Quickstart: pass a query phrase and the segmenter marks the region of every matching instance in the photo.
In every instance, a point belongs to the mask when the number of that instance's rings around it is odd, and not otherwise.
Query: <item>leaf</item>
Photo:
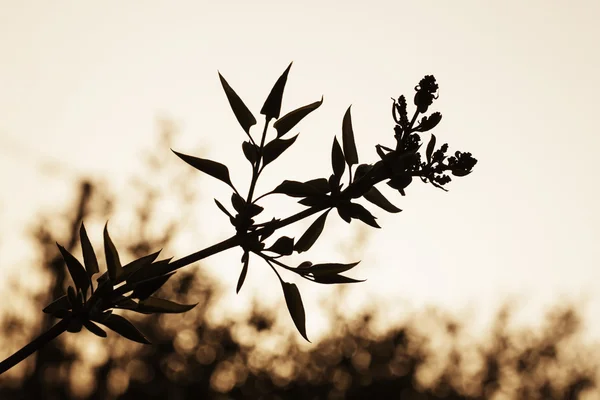
[[[365,208],[361,204],[351,203],[349,209],[350,214],[352,218],[358,219],[371,226],[375,228],[380,228],[380,227],[375,220],[377,219]]]
[[[231,87],[219,72],[219,77],[222,85],[227,97],[231,107],[238,121],[246,133],[249,135],[250,129],[257,122],[255,118],[250,111],[246,106],[241,99]]]
[[[339,204],[337,207],[337,211],[339,216],[347,223],[351,223],[352,217],[349,208],[350,204]]]
[[[76,288],[81,289],[85,296],[90,285],[90,278],[84,268],[78,260],[63,247],[57,243],[59,249],[66,264],[72,279],[74,283]]]
[[[80,240],[84,259],[84,263],[87,273],[90,278],[95,274],[99,272],[98,262],[95,253],[88,236],[83,223],[81,224],[80,231]]]
[[[347,264],[339,263],[329,263],[315,264],[307,271],[313,274],[313,276],[318,277],[316,276],[333,275],[338,274],[349,270],[353,268],[361,262],[356,262]]]
[[[358,280],[344,276],[340,275],[327,275],[323,276],[319,276],[314,278],[314,282],[325,284],[334,284],[355,283],[363,282],[366,280]]]
[[[273,140],[266,145],[263,150],[263,167],[276,159],[296,141],[298,134],[289,139],[281,139],[277,138]]]
[[[190,310],[194,308],[198,303],[194,304],[181,304],[164,299],[159,298],[151,296],[144,300],[140,302],[138,306],[138,310],[145,312],[154,313],[182,313]]]
[[[321,100],[299,108],[288,113],[276,121],[273,126],[277,131],[277,136],[278,138],[282,136],[289,131],[298,123],[309,114],[313,111],[317,109],[323,102],[323,96]]]
[[[358,164],[358,156],[356,147],[354,137],[351,118],[351,107],[349,107],[346,112],[343,119],[342,130],[342,134],[343,150],[345,157],[345,159],[349,167],[354,164]]]
[[[305,261],[303,262],[297,266],[297,269],[307,269],[311,267],[313,265],[312,262],[308,261]]]
[[[264,250],[273,252],[282,255],[292,255],[294,248],[294,239],[286,236],[278,238],[274,245]]]
[[[256,146],[249,141],[244,141],[242,144],[242,149],[245,156],[248,161],[253,165],[256,163],[258,156],[258,150]]]
[[[232,193],[231,201],[232,205],[234,208],[238,213],[242,213],[244,210],[246,205],[246,201],[237,193],[233,192],[235,193]]]
[[[435,146],[436,142],[436,138],[434,134],[432,134],[429,142],[426,149],[426,154],[427,162],[430,163],[431,163],[431,159]]]
[[[96,335],[100,337],[107,337],[107,333],[101,328],[93,322],[89,320],[84,320],[83,322],[83,326],[85,326],[87,330]]]
[[[285,194],[292,197],[304,197],[321,194],[321,192],[311,184],[304,183],[295,181],[285,180],[273,190],[273,193]]]
[[[126,319],[121,316],[115,314],[111,314],[103,321],[97,321],[124,337],[133,341],[144,344],[150,344],[150,341],[130,322]]]
[[[339,179],[341,178],[345,170],[345,164],[344,155],[338,141],[336,137],[334,137],[334,141],[333,143],[331,156],[334,175]]]
[[[133,261],[126,265],[122,267],[121,274],[119,278],[119,282],[126,280],[132,275],[137,272],[137,271],[150,265],[155,261],[159,254],[162,250],[156,252]]]
[[[383,195],[376,187],[371,187],[371,189],[364,194],[363,197],[370,202],[391,213],[396,213],[402,211],[402,210],[398,208],[390,202]]]
[[[285,299],[288,310],[297,329],[306,341],[311,342],[307,337],[306,333],[305,320],[305,312],[300,294],[298,289],[296,285],[292,283],[281,281]]]
[[[291,62],[284,72],[278,79],[267,98],[260,112],[262,114],[266,116],[267,120],[269,120],[272,118],[279,118],[282,101],[283,94],[286,83],[288,74],[292,64]]]
[[[70,304],[73,309],[75,310],[80,307],[79,306],[76,293],[72,286],[68,286],[67,291],[67,297]]]
[[[264,209],[263,207],[256,204],[250,203],[251,204],[246,204],[246,211],[251,218],[254,217],[262,212]]]
[[[316,219],[307,230],[300,238],[296,243],[294,249],[299,253],[309,250],[316,241],[321,234],[323,230],[325,223],[329,210],[328,210]]]
[[[231,218],[233,218],[233,217],[223,205],[216,199],[214,199],[215,202],[219,209],[224,213]]]
[[[330,192],[330,186],[328,180],[324,178],[318,178],[316,179],[315,179],[304,182],[306,184],[312,186],[316,189],[322,194],[326,194],[326,193]]]
[[[64,311],[72,309],[72,307],[67,295],[63,295],[46,306],[43,310],[44,313],[53,314],[60,311]]]
[[[247,274],[249,262],[249,258],[247,256],[243,263],[243,267],[240,274],[237,285],[236,290],[236,295],[240,290],[245,280]]]
[[[199,158],[187,155],[182,154],[172,150],[174,153],[184,161],[193,167],[215,178],[220,180],[228,185],[233,188],[233,184],[232,184],[227,166],[217,162],[211,160]]]
[[[167,281],[175,272],[171,272],[171,273],[164,275],[148,279],[140,282],[136,285],[131,297],[141,299],[139,300],[144,300],[149,297],[155,292],[163,286]]]
[[[437,112],[433,112],[428,118],[427,116],[423,117],[419,125],[416,130],[420,132],[425,132],[430,130],[434,128],[438,125],[442,118],[442,117],[441,113]]]
[[[108,222],[107,222],[104,229],[104,244],[107,267],[109,277],[112,282],[117,282],[121,272],[121,264],[118,252],[109,235],[107,227]]]

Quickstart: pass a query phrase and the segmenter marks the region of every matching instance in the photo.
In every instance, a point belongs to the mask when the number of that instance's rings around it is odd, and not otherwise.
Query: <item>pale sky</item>
[[[176,150],[189,154],[207,148],[205,156],[229,164],[234,182],[245,190],[250,171],[239,146],[245,135],[232,113],[218,79],[219,70],[260,121],[253,129],[261,133],[260,107],[278,76],[294,60],[283,101],[283,113],[325,97],[322,107],[293,129],[301,134],[296,144],[278,161],[279,167],[268,169],[258,191],[266,191],[284,179],[304,180],[329,175],[332,135],[340,135],[343,114],[350,104],[361,163],[377,161],[374,144],[394,144],[390,98],[405,94],[411,100],[414,87],[425,74],[434,74],[440,86],[440,98],[432,107],[445,117],[434,131],[440,143],[449,142],[451,150],[470,150],[479,161],[472,175],[450,183],[449,193],[415,182],[403,197],[384,189],[390,200],[405,211],[395,215],[371,207],[383,229],[371,232],[365,247],[351,254],[340,243],[360,232],[360,221],[347,226],[334,215],[315,251],[312,260],[350,262],[356,257],[363,260],[351,275],[368,281],[347,289],[341,303],[366,304],[376,296],[384,300],[380,307],[393,314],[430,304],[457,311],[467,309],[482,318],[490,315],[508,294],[519,297],[526,319],[533,320],[544,307],[566,299],[589,299],[586,311],[593,339],[600,337],[599,255],[600,219],[596,153],[600,147],[597,125],[600,60],[598,47],[600,3],[596,1],[349,1],[341,2],[221,1],[0,1],[0,194],[0,271],[27,270],[27,248],[22,247],[24,225],[42,209],[63,209],[74,194],[70,179],[82,173],[111,179],[116,190],[141,166],[140,156],[156,139],[156,116],[169,116],[182,128]],[[234,293],[240,267],[238,250],[209,259],[202,267],[220,272],[231,294],[219,312],[225,317],[243,308],[254,293],[267,300],[284,301],[275,275],[259,262],[251,269],[241,294]],[[207,193],[226,201],[230,195],[225,186],[208,178],[189,183],[202,185],[205,201],[198,204],[198,228],[180,239],[180,257],[221,240],[232,232]],[[318,316],[319,300],[338,293],[331,287],[299,283],[306,302],[308,336],[315,336],[327,321]],[[289,199],[277,203],[276,215],[286,216],[298,209]],[[61,179],[39,172],[50,164],[61,171]],[[285,231],[298,237],[307,225],[307,221]],[[125,222],[111,219],[117,237]],[[89,235],[100,246],[99,231]]]

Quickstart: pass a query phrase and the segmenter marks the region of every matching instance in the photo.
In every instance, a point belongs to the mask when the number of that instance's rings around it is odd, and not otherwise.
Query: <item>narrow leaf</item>
[[[330,275],[338,274],[349,270],[353,268],[361,262],[356,262],[347,264],[337,263],[329,263],[315,264],[307,271],[312,273],[315,277],[319,276]]]
[[[90,278],[95,274],[99,272],[98,262],[92,245],[90,241],[86,231],[83,222],[80,228],[80,241],[81,243],[85,267]]]
[[[67,295],[63,295],[49,304],[49,305],[44,308],[43,311],[44,313],[53,314],[59,311],[63,311],[70,310],[72,307],[69,300]]]
[[[216,199],[214,199],[215,202],[219,209],[224,213],[231,218],[233,218],[233,217],[225,207]]]
[[[149,297],[155,292],[163,286],[167,281],[175,272],[173,272],[168,274],[148,279],[144,281],[137,283],[131,297],[141,299],[139,300],[144,300]]]
[[[87,330],[96,335],[100,337],[107,337],[107,333],[95,323],[89,320],[84,320],[83,322],[83,326],[85,326]]]
[[[277,136],[278,138],[282,136],[289,131],[298,123],[305,117],[313,111],[317,109],[323,102],[323,96],[321,100],[299,108],[288,113],[276,121],[273,126],[277,131]]]
[[[391,213],[396,213],[402,211],[402,210],[398,208],[390,202],[383,195],[377,188],[373,186],[370,190],[363,195],[364,198],[370,202]]]
[[[133,261],[126,265],[122,267],[122,272],[119,278],[119,282],[126,280],[133,274],[139,270],[148,266],[152,264],[156,259],[161,251],[161,250]]]
[[[273,87],[262,108],[260,113],[266,116],[267,120],[274,118],[279,118],[282,101],[283,94],[287,79],[288,74],[292,64],[291,62],[284,72],[279,78]]]
[[[59,249],[66,264],[72,279],[74,283],[76,288],[81,289],[85,296],[90,285],[90,278],[86,272],[86,271],[79,261],[63,247],[57,243]]]
[[[238,121],[246,133],[249,135],[250,129],[252,126],[256,124],[256,119],[237,94],[231,87],[219,72],[219,77],[222,85],[227,97],[231,107]]]
[[[431,159],[435,146],[436,142],[436,138],[434,134],[432,134],[429,142],[426,149],[426,154],[427,162],[430,163],[431,163]]]
[[[150,341],[130,322],[126,319],[121,316],[114,314],[110,314],[103,322],[97,321],[124,337],[133,341],[144,344],[150,344]]]
[[[220,180],[228,185],[233,188],[233,184],[232,184],[227,166],[217,162],[211,160],[199,158],[179,153],[173,150],[172,151],[184,161],[193,167],[215,178]]]
[[[358,156],[354,138],[354,136],[351,118],[351,107],[349,107],[346,112],[343,119],[342,130],[342,134],[343,150],[345,157],[345,159],[349,167],[355,164],[358,164]]]
[[[152,296],[140,302],[138,306],[138,310],[145,312],[160,313],[182,313],[190,310],[195,307],[199,303],[193,304],[181,304],[164,299],[158,298]]]
[[[286,236],[283,236],[276,241],[273,245],[264,250],[274,252],[281,255],[292,255],[294,248],[294,239]]]
[[[242,270],[241,271],[238,281],[236,289],[236,295],[240,290],[245,280],[247,274],[249,262],[249,258],[247,257],[244,261]]]
[[[322,276],[319,276],[314,278],[314,282],[325,284],[335,284],[354,283],[363,282],[366,280],[358,280],[344,276],[340,275],[326,275]]]
[[[358,219],[371,226],[376,228],[380,228],[380,227],[375,220],[377,219],[365,208],[361,205],[356,203],[351,203],[349,209],[350,214],[352,218]]]
[[[112,282],[117,282],[121,272],[121,264],[118,252],[109,235],[106,222],[104,230],[104,244],[107,267],[109,277]]]
[[[273,140],[266,145],[263,150],[263,166],[265,166],[276,159],[296,141],[298,134],[289,139],[281,139],[277,138]]]
[[[327,211],[318,217],[301,237],[297,242],[294,249],[299,253],[309,250],[319,237],[323,230],[327,216],[329,211]]]
[[[341,178],[345,170],[345,164],[344,155],[338,141],[336,137],[334,137],[334,141],[333,143],[331,156],[332,164],[333,171],[335,176],[339,179]]]
[[[289,180],[285,180],[273,190],[273,193],[278,193],[285,194],[292,197],[304,197],[321,194],[321,191],[316,188],[310,184],[294,181]]]
[[[295,325],[297,329],[304,338],[305,340],[310,341],[307,337],[306,333],[305,320],[305,312],[300,294],[298,289],[296,285],[292,283],[282,282],[282,286],[287,307]]]

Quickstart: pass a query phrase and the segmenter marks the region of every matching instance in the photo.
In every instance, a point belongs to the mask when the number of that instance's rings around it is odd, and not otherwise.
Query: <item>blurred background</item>
[[[471,151],[479,161],[472,175],[449,184],[449,193],[415,182],[403,198],[382,190],[403,212],[394,216],[374,209],[381,231],[330,217],[321,239],[306,257],[313,261],[362,262],[350,274],[367,282],[344,286],[315,285],[283,276],[299,285],[307,313],[308,344],[295,331],[276,278],[265,264],[252,263],[243,289],[235,295],[241,251],[231,250],[179,271],[162,292],[169,298],[199,306],[184,314],[132,318],[156,345],[142,346],[112,335],[103,340],[85,332],[64,335],[0,377],[0,399],[214,398],[315,399],[368,398],[530,398],[551,399],[599,398],[597,345],[600,332],[597,260],[600,216],[593,159],[600,144],[594,117],[600,60],[596,43],[600,8],[597,2],[502,2],[493,6],[479,2],[310,2],[287,4],[274,2],[54,2],[0,0],[0,316],[0,357],[7,357],[54,323],[40,309],[63,293],[69,279],[54,242],[58,242],[81,258],[77,234],[82,219],[98,254],[102,254],[102,229],[106,220],[124,262],[162,248],[164,256],[179,258],[227,238],[232,232],[227,220],[215,209],[213,197],[225,203],[230,195],[225,185],[202,175],[177,159],[169,148],[228,164],[235,186],[246,191],[251,172],[240,146],[245,137],[230,109],[216,74],[220,71],[256,116],[278,75],[294,60],[281,109],[283,113],[325,97],[323,105],[293,130],[301,133],[295,145],[264,174],[257,191],[264,194],[284,179],[305,180],[329,175],[332,136],[340,134],[343,115],[350,103],[360,162],[375,162],[374,144],[394,144],[390,97],[408,96],[424,74],[435,74],[441,95],[432,108],[445,116],[433,133],[453,150]],[[285,217],[302,208],[287,198],[266,199],[263,204],[274,216]],[[282,234],[299,237],[311,221],[304,221],[281,230]]]

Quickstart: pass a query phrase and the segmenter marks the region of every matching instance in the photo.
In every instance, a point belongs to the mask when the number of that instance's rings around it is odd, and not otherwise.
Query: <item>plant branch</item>
[[[19,363],[38,350],[46,344],[67,330],[70,322],[70,318],[64,318],[45,332],[0,363],[0,375]]]

